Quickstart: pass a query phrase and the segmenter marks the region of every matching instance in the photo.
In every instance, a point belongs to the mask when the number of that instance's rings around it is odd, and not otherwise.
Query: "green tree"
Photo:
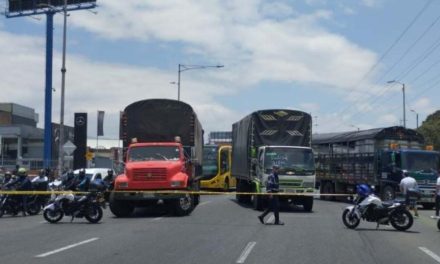
[[[428,116],[426,120],[421,125],[418,130],[425,138],[426,144],[429,145],[433,145],[435,150],[439,151],[440,149],[440,110],[439,110],[434,113]]]

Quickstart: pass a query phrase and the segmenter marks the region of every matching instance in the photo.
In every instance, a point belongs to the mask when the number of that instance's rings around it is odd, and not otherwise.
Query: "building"
[[[14,103],[0,103],[0,167],[12,168],[17,164],[32,169],[38,169],[43,167],[44,137],[44,129],[38,128],[37,126],[39,118],[34,109]],[[52,168],[57,165],[59,133],[59,124],[52,124],[52,133],[53,137],[52,142],[52,155],[53,163]],[[73,127],[65,126],[65,140],[73,140]]]
[[[215,132],[210,132],[208,138],[208,144],[231,144],[232,142],[232,132],[230,131],[213,131]]]

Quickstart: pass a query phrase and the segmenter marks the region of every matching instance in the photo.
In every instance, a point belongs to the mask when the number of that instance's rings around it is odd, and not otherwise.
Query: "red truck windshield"
[[[128,161],[133,162],[140,161],[163,160],[179,160],[180,153],[178,147],[172,146],[144,146],[140,147],[134,147],[129,149],[128,156]]]

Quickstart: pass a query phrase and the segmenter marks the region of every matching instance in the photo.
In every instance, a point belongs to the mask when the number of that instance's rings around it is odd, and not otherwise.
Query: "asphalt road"
[[[15,217],[5,216],[0,219],[0,264],[47,263],[177,263],[181,264],[190,263],[440,263],[440,233],[437,229],[436,222],[429,217],[434,212],[419,210],[421,215],[409,232],[399,232],[388,226],[381,226],[377,230],[375,224],[362,222],[356,230],[348,230],[342,223],[341,216],[345,203],[315,200],[313,213],[304,213],[301,208],[281,212],[281,219],[285,222],[285,226],[265,225],[260,224],[257,218],[258,212],[238,204],[232,196],[203,196],[202,202],[190,216],[182,217],[173,217],[160,210],[152,211],[147,209],[137,210],[136,216],[128,218],[114,218],[107,209],[101,224],[89,224],[85,219],[76,219],[71,223],[69,218],[65,217],[59,224],[47,224],[41,215],[24,217],[20,216]]]

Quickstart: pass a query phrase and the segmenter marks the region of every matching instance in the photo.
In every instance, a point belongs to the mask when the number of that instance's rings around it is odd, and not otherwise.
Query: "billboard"
[[[9,4],[8,12],[13,13],[19,12],[18,13],[26,11],[31,11],[48,8],[48,6],[56,7],[60,7],[64,6],[64,0],[8,0]],[[68,6],[85,4],[89,4],[96,3],[96,0],[67,0],[67,4]]]

